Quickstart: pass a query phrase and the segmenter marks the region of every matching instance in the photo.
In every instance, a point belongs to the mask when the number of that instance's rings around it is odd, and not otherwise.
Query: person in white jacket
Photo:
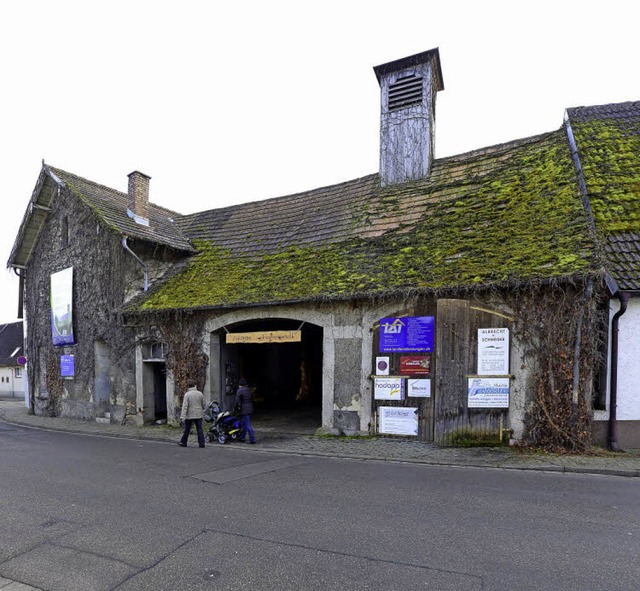
[[[205,442],[202,424],[203,414],[205,407],[204,395],[197,388],[195,383],[191,382],[188,385],[188,389],[184,396],[181,413],[181,422],[184,422],[184,433],[178,445],[186,448],[192,425],[195,424],[197,433],[199,448],[205,448]]]

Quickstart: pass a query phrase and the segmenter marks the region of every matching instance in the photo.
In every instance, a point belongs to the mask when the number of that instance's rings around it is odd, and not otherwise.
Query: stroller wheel
[[[227,439],[227,435],[224,433],[220,433],[218,436],[218,442],[222,444],[225,444]]]
[[[208,443],[212,443],[213,441],[213,439],[209,433],[205,434],[205,442]]]

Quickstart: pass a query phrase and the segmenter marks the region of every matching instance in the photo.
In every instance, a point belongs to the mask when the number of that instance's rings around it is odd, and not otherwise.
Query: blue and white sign
[[[404,400],[404,378],[400,377],[374,377],[374,399],[379,400]]]
[[[509,408],[509,377],[504,378],[469,378],[468,383],[468,408]]]
[[[380,352],[433,352],[434,348],[435,316],[419,316],[417,317],[408,317],[384,318],[380,320]]]
[[[62,346],[75,344],[73,329],[73,268],[70,267],[61,271],[52,274],[50,281],[51,318],[52,338],[53,346]]]
[[[383,434],[402,435],[417,436],[419,424],[418,421],[418,409],[413,407],[379,407],[379,427],[378,432]]]
[[[61,378],[73,378],[75,373],[74,366],[74,355],[61,355],[60,362]]]
[[[408,397],[421,397],[426,398],[431,397],[431,379],[408,379],[408,391],[407,393]]]

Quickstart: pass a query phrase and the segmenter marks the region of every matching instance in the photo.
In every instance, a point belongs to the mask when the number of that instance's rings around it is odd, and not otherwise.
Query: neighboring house
[[[149,203],[149,177],[134,171],[126,194],[44,164],[8,263],[19,271],[23,282],[32,403],[36,412],[90,418],[107,415],[117,422],[134,413],[139,422],[175,421],[186,382],[195,377],[207,397],[231,406],[239,377],[246,377],[256,390],[257,412],[311,412],[321,430],[337,433],[373,433],[409,436],[446,445],[507,430],[514,439],[546,446],[583,447],[593,434],[613,447],[640,444],[640,407],[632,346],[640,331],[639,293],[640,161],[637,103],[568,110],[565,124],[558,130],[448,158],[434,159],[435,98],[443,83],[437,48],[374,68],[381,88],[380,173],[294,195],[183,216]]]
[[[25,394],[25,387],[26,379],[23,360],[24,360],[23,344],[24,340],[23,331],[23,321],[0,325],[0,397],[24,398]]]

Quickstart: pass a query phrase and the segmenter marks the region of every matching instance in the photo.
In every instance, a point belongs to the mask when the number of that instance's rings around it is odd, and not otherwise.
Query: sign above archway
[[[259,344],[274,343],[301,342],[301,330],[283,330],[279,331],[263,331],[239,333],[226,333],[226,344]]]

